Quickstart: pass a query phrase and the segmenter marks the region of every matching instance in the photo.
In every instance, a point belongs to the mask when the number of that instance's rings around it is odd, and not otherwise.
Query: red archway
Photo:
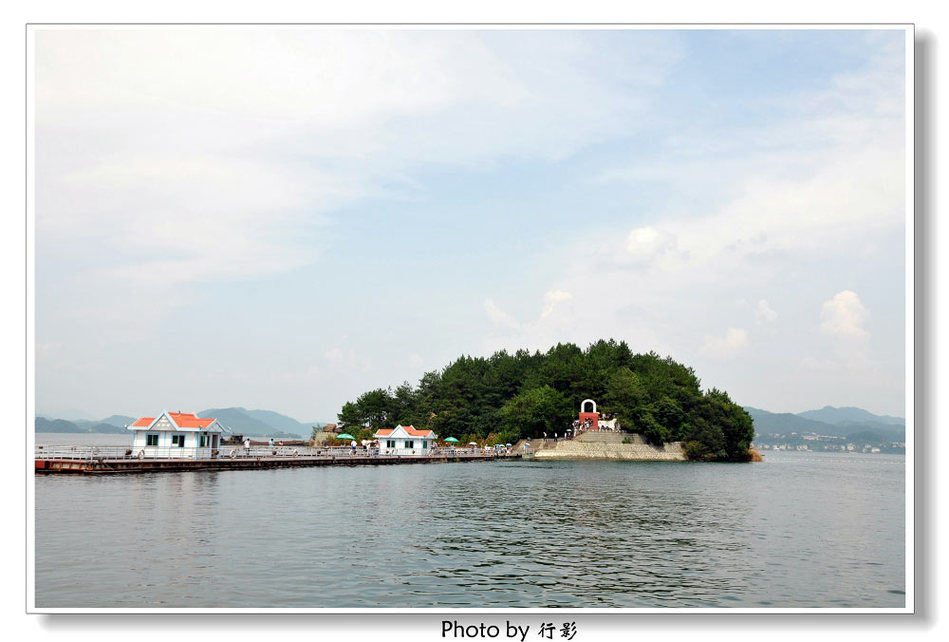
[[[589,430],[598,430],[599,413],[596,410],[596,404],[594,400],[590,399],[586,399],[581,402],[579,416],[578,416],[581,427],[588,419],[591,423]]]

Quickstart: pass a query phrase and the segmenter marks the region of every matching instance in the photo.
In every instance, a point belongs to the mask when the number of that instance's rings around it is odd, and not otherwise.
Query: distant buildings
[[[858,441],[848,441],[848,438],[808,433],[801,434],[795,433],[785,434],[774,433],[766,435],[756,435],[754,442],[754,448],[761,450],[805,451],[816,452],[840,452],[905,454],[905,442],[896,442],[882,441],[874,442]]]

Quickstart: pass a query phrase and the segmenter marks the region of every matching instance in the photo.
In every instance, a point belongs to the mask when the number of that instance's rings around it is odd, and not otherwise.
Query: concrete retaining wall
[[[603,433],[589,432],[581,435],[575,440],[558,442],[555,447],[536,450],[535,459],[558,459],[571,460],[590,459],[644,461],[687,461],[679,442],[666,443],[661,448],[644,443],[641,436],[618,433]],[[635,442],[626,444],[621,443],[624,438]]]

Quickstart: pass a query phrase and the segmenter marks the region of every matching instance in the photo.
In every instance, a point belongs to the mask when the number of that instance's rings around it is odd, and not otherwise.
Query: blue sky
[[[387,30],[174,28],[44,29],[35,31],[36,412],[74,418],[233,406],[274,409],[304,421],[332,421],[341,404],[368,389],[411,381],[457,357],[613,337],[640,351],[656,350],[693,366],[705,386],[724,388],[741,404],[792,412],[828,405],[857,405],[878,413],[904,415],[906,185],[904,32],[900,30]]]

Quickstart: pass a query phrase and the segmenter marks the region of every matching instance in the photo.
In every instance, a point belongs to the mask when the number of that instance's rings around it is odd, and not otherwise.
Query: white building
[[[409,455],[414,454],[428,454],[433,446],[437,437],[433,431],[416,429],[412,426],[404,426],[400,425],[393,429],[380,429],[373,435],[379,442],[379,454]]]
[[[189,413],[175,413],[164,411],[156,417],[142,417],[126,428],[133,434],[132,447],[133,455],[143,458],[208,458],[212,457],[212,452],[220,448],[222,435],[230,431],[214,418],[201,418]]]

